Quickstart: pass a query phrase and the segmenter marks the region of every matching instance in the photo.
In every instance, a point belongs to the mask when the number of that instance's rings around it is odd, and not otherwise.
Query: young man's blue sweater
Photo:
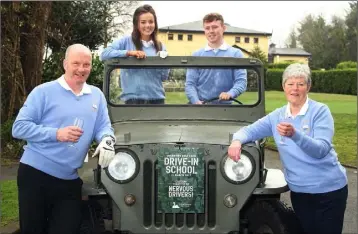
[[[30,93],[26,101],[20,111],[13,125],[13,137],[26,140],[28,144],[24,147],[24,151],[21,162],[58,178],[71,180],[78,178],[77,169],[81,167],[85,157],[93,140],[100,142],[104,135],[114,135],[108,115],[107,104],[104,96],[101,90],[96,87],[85,84],[90,91],[80,96],[76,96],[71,90],[67,90],[59,84],[59,80],[55,80],[38,86]],[[76,147],[68,147],[72,142],[59,142],[56,137],[57,129],[73,125],[76,117],[84,120],[83,133],[78,142],[74,144]]]
[[[194,104],[199,101],[204,101],[218,97],[222,92],[226,92],[230,94],[232,98],[236,98],[241,94],[246,91],[247,83],[247,73],[245,69],[187,69],[185,88],[185,91],[190,103]],[[238,49],[225,44],[216,51],[212,49],[204,48],[193,53],[193,56],[218,57],[230,57],[243,58],[243,53]]]

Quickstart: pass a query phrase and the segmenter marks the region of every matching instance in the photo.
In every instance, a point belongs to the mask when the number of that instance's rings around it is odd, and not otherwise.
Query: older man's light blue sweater
[[[91,91],[80,96],[76,96],[73,92],[62,87],[59,82],[56,80],[37,86],[29,95],[26,101],[20,111],[13,125],[12,132],[13,137],[27,141],[23,154],[20,161],[57,178],[70,180],[78,178],[77,169],[81,167],[91,144],[95,140],[99,143],[104,136],[108,135],[115,136],[109,119],[106,100],[100,89],[90,85],[86,85]],[[74,125],[75,118],[79,118],[83,119],[83,134],[73,148],[70,142],[61,142],[57,140],[56,135],[58,129]]]

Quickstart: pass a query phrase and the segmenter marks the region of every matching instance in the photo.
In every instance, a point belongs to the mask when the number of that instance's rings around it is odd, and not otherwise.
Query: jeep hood
[[[230,136],[241,128],[249,124],[250,123],[221,121],[182,121],[141,121],[119,122],[113,124],[113,126],[117,140],[116,145],[130,145],[150,143],[196,143],[211,144],[230,145]]]

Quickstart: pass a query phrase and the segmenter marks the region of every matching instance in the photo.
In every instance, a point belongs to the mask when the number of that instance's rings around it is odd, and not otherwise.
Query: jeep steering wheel
[[[207,100],[203,101],[202,104],[207,104],[213,101],[218,100],[219,100],[219,97],[217,97]],[[241,105],[243,105],[242,102],[239,101],[239,100],[232,98],[228,99],[230,100],[222,100],[225,101],[233,101]]]

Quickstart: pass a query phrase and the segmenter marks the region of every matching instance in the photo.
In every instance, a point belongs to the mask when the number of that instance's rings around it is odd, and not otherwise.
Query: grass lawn
[[[347,165],[357,166],[357,96],[349,95],[315,93],[314,93],[309,93],[309,97],[314,100],[327,104],[331,111],[335,122],[335,133],[333,143],[338,154],[340,162]],[[265,91],[265,97],[266,113],[268,113],[279,107],[284,106],[287,102],[283,92],[273,91]],[[167,97],[166,102],[168,104],[183,104],[188,102],[184,92],[166,92]],[[251,104],[255,103],[258,97],[256,92],[247,92],[238,98],[241,101],[246,104]],[[276,148],[273,138],[269,138],[267,145],[270,147]]]
[[[17,185],[16,180],[8,180],[10,181],[5,181],[0,183],[1,189],[1,218],[0,227],[2,227],[8,224],[9,222],[18,221],[18,198]]]

